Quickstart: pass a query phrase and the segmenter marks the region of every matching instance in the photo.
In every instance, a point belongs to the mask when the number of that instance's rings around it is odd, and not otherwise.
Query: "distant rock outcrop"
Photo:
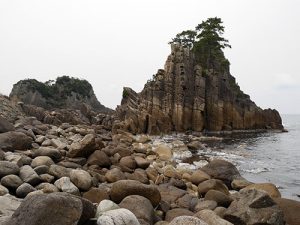
[[[195,131],[217,131],[238,130],[261,129],[283,129],[281,118],[279,114],[276,110],[268,109],[264,110],[260,108],[251,100],[249,96],[243,93],[229,70],[229,65],[224,67],[220,63],[216,62],[213,69],[204,69],[197,61],[193,52],[179,45],[173,44],[171,47],[172,51],[165,64],[165,70],[159,70],[157,74],[153,76],[153,80],[148,80],[140,94],[129,88],[124,88],[123,93],[123,98],[121,104],[117,109],[117,114],[120,120],[115,123],[114,129],[124,129],[134,133],[149,133],[153,134],[164,133],[175,131],[181,132],[190,130]]]
[[[20,101],[26,104],[38,106],[48,110],[55,109],[75,109],[82,110],[85,108],[90,108],[94,111],[107,113],[112,111],[111,109],[107,108],[100,103],[97,99],[94,93],[93,88],[88,81],[70,77],[67,76],[57,77],[56,81],[48,81],[44,83],[38,81],[34,79],[30,79],[22,80],[14,84],[13,88],[10,94],[10,99]]]

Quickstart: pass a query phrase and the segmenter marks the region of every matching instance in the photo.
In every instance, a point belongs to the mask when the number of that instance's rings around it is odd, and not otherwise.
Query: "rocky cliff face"
[[[49,110],[54,109],[66,109],[85,110],[89,109],[98,112],[102,112],[106,113],[112,111],[101,104],[97,99],[95,95],[92,87],[88,81],[75,78],[71,78],[67,76],[58,77],[56,81],[49,81],[45,83],[40,82],[34,79],[22,80],[15,84],[10,94],[10,99],[17,101],[21,101],[26,104],[33,105],[44,108]]]
[[[189,130],[196,131],[201,131],[205,130],[212,131],[235,130],[262,129],[282,129],[282,122],[279,113],[275,110],[268,109],[264,110],[256,106],[254,102],[250,100],[250,97],[242,92],[236,82],[234,77],[229,73],[229,66],[223,67],[216,63],[215,68],[203,70],[201,65],[196,62],[194,54],[189,50],[178,45],[172,45],[171,49],[172,51],[165,64],[164,70],[160,70],[153,76],[153,80],[148,81],[145,85],[141,93],[137,93],[129,88],[124,88],[122,103],[117,109],[117,113],[120,120],[115,123],[115,129],[124,129],[136,133],[150,133],[154,134],[175,131],[181,132]]]

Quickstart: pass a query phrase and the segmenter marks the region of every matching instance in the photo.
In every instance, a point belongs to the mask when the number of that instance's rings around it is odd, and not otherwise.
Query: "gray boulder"
[[[31,147],[32,139],[32,138],[28,136],[23,133],[14,131],[10,131],[5,133],[0,133],[0,149],[4,150],[5,151],[23,150],[27,149]]]
[[[75,195],[80,195],[79,189],[72,183],[69,177],[63,177],[59,179],[53,184],[60,190],[60,191]]]
[[[28,183],[34,186],[42,182],[41,178],[39,176],[30,166],[26,165],[20,168],[20,174],[19,174],[21,178],[24,182]]]
[[[126,209],[114,209],[116,210],[111,210],[103,213],[98,219],[97,221],[97,225],[140,225],[139,221],[138,220],[132,212]]]
[[[14,124],[12,124],[7,120],[1,116],[0,117],[0,133],[4,133],[10,131],[14,131],[15,129],[13,125]]]
[[[36,191],[36,188],[35,188],[31,185],[27,183],[23,183],[23,184],[19,186],[16,190],[16,193],[17,197],[21,198],[25,198],[28,194],[34,191]]]
[[[200,219],[196,217],[190,216],[179,216],[175,218],[168,224],[171,225],[208,225],[207,223]]]
[[[23,184],[23,182],[20,177],[19,177],[16,175],[11,174],[6,176],[1,179],[1,184],[6,187],[10,189],[16,190],[19,186]]]

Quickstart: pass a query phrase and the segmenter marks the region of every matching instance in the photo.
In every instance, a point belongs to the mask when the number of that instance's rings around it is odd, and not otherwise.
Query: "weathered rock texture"
[[[229,67],[222,68],[221,66],[211,69],[202,69],[201,65],[197,64],[194,54],[189,50],[177,45],[172,45],[172,51],[165,64],[164,70],[159,70],[157,74],[153,76],[153,80],[149,80],[145,85],[143,90],[139,93],[134,92],[131,88],[124,88],[122,103],[117,109],[118,116],[121,122],[116,122],[114,128],[117,129],[124,129],[136,133],[155,133],[175,131],[188,131],[186,130],[200,131],[207,130],[212,131],[235,130],[262,129],[270,128],[275,129],[282,129],[282,122],[279,113],[275,110],[268,109],[264,110],[260,108],[252,101],[248,95],[244,94],[229,71]]]

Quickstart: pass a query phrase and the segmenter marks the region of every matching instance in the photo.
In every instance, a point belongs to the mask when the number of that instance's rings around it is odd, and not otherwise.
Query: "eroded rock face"
[[[260,129],[272,128],[273,129],[282,129],[282,122],[279,113],[275,110],[268,109],[263,110],[250,100],[250,97],[242,92],[236,82],[234,77],[230,74],[229,69],[219,68],[205,70],[196,62],[194,54],[187,49],[177,45],[172,45],[172,51],[165,64],[164,70],[159,70],[157,74],[153,76],[153,80],[147,82],[144,87],[141,93],[137,93],[129,88],[124,88],[122,103],[117,109],[118,116],[121,122],[115,122],[114,129],[124,129],[136,133],[149,133],[154,134],[163,133],[167,133],[171,131],[184,131],[188,130],[199,131],[208,130],[212,131],[235,130]]]

